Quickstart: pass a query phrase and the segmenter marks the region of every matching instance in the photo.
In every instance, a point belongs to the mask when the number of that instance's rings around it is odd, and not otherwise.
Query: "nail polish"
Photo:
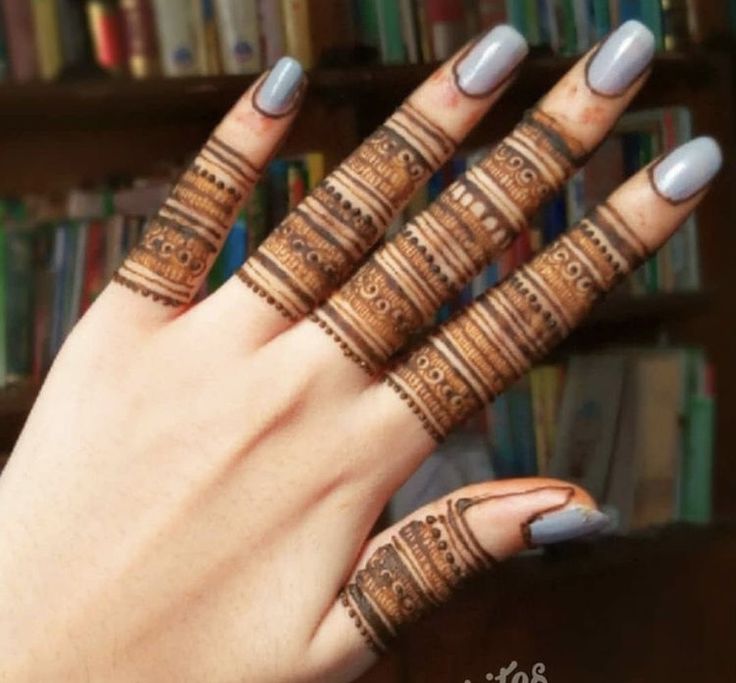
[[[653,168],[651,172],[651,178],[655,189],[659,195],[672,203],[677,203],[685,201],[698,193],[710,182],[719,170],[722,164],[722,155],[720,147],[712,137],[699,137],[680,146],[661,159]]]
[[[638,79],[650,63],[654,53],[655,43],[653,34],[644,24],[634,20],[629,20],[623,24],[608,37],[604,41],[592,57],[586,69],[586,76],[589,87],[598,94],[611,97],[623,94],[633,82]]]
[[[266,115],[278,117],[289,112],[299,96],[304,79],[303,69],[298,61],[290,57],[282,57],[273,67],[256,92],[254,98],[254,103],[257,109]]]
[[[574,506],[542,515],[530,523],[527,528],[527,537],[531,545],[544,545],[586,537],[601,531],[610,525],[610,518],[605,514],[597,510],[580,506]]]
[[[483,36],[455,66],[454,71],[457,87],[465,94],[472,97],[486,96],[504,82],[528,53],[528,45],[523,36],[514,28],[508,25],[499,25]]]

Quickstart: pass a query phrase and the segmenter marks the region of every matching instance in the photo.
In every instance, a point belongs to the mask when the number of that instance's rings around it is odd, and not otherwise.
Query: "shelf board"
[[[600,303],[591,313],[582,325],[588,327],[646,321],[657,322],[699,314],[705,312],[710,304],[712,298],[709,292],[699,291],[687,292],[663,293],[637,296],[623,295],[614,295]]]
[[[98,127],[143,125],[155,121],[183,122],[200,120],[210,123],[220,117],[254,80],[256,76],[218,76],[214,77],[162,78],[145,80],[103,79],[78,82],[38,83],[0,86],[0,107],[3,129],[28,130],[38,127]],[[354,102],[356,97],[366,103],[371,99],[398,100],[430,74],[437,65],[364,66],[314,69],[309,75],[310,83],[308,101],[316,98],[336,102]],[[646,89],[657,102],[664,97],[676,102],[683,88],[705,88],[716,73],[717,66],[711,53],[696,52],[691,54],[671,53],[656,56],[653,75]],[[536,99],[574,63],[574,59],[547,55],[532,55],[512,91],[523,100]]]

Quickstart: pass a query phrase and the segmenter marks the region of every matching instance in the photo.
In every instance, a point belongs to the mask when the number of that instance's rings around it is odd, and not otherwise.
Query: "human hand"
[[[0,679],[12,681],[350,681],[371,665],[397,631],[448,598],[462,581],[525,547],[587,535],[606,522],[585,492],[562,482],[538,479],[491,482],[462,489],[369,540],[370,531],[389,497],[452,428],[515,380],[580,321],[596,299],[662,243],[695,206],[721,163],[717,145],[707,138],[691,142],[628,180],[598,210],[479,301],[401,357],[410,335],[428,324],[438,306],[507,246],[533,213],[597,146],[645,80],[654,42],[646,29],[630,22],[572,68],[518,127],[391,242],[364,259],[415,189],[450,156],[458,143],[499,97],[527,50],[515,31],[500,27],[439,69],[398,111],[281,224],[232,280],[200,304],[189,306],[245,197],[294,118],[304,85],[298,65],[284,60],[247,92],[216,130],[115,278],[74,330],[51,370],[0,484]]]

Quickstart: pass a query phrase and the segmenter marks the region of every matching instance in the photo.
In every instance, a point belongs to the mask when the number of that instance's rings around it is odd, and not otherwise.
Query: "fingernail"
[[[272,68],[270,72],[259,88],[254,98],[255,103],[257,108],[267,115],[278,116],[287,113],[296,102],[304,77],[303,69],[298,61],[290,57],[282,57]]]
[[[620,95],[643,73],[653,57],[655,44],[653,33],[643,24],[633,19],[623,24],[607,38],[594,55],[586,70],[588,84],[594,92],[607,96]]]
[[[580,506],[576,506],[542,515],[529,524],[527,528],[528,539],[532,545],[544,545],[566,541],[588,536],[601,531],[609,525],[610,519],[607,515],[597,510]]]
[[[684,201],[695,195],[709,183],[720,169],[722,164],[722,152],[717,142],[712,137],[699,137],[680,146],[671,152],[656,164],[652,171],[652,178],[656,191],[666,199],[676,203]]]
[[[488,95],[505,80],[528,53],[528,45],[523,36],[510,25],[499,25],[490,31],[476,43],[468,53],[454,68],[457,87],[466,94],[475,97]]]

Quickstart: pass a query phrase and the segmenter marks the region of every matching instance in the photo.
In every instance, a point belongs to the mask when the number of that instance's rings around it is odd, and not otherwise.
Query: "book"
[[[26,82],[38,77],[38,58],[35,45],[35,30],[33,13],[30,3],[13,0],[2,0],[2,8],[9,60],[10,74],[13,80],[17,82]]]
[[[198,4],[199,19],[195,24],[197,31],[197,43],[199,50],[199,61],[202,66],[203,74],[212,75],[223,73],[220,38],[215,4],[215,0],[192,0]]]
[[[565,478],[584,487],[595,499],[602,499],[606,491],[607,479],[615,444],[619,413],[621,409],[624,375],[626,360],[622,354],[600,353],[589,355],[573,355],[567,365],[565,381],[553,454],[549,464],[549,476]]]
[[[381,54],[381,61],[386,64],[406,62],[406,52],[402,34],[402,21],[399,4],[394,0],[375,0],[377,9],[378,29]]]
[[[108,0],[87,0],[87,13],[96,61],[100,66],[110,72],[117,73],[122,72],[126,65],[126,59],[123,15],[117,4]]]
[[[499,24],[506,23],[508,19],[506,4],[504,0],[479,0],[476,3],[478,18],[479,30],[487,30]]]
[[[280,1],[268,0],[259,0],[259,11],[261,31],[263,41],[263,58],[265,67],[271,67],[285,54],[286,48],[282,9],[282,4]]]
[[[45,80],[54,80],[59,74],[63,65],[57,0],[31,0],[34,28],[34,33],[38,67],[40,77]]]
[[[202,20],[199,6],[190,0],[154,0],[154,15],[156,20],[157,34],[162,71],[164,75],[174,77],[200,75],[205,73],[205,66],[202,62],[203,49],[200,42],[203,31],[201,25]]]
[[[82,77],[94,73],[94,61],[93,50],[87,23],[87,17],[84,4],[78,0],[57,0],[57,13],[59,20],[59,30],[62,60],[62,77],[71,78]]]
[[[433,56],[435,60],[445,60],[452,56],[466,41],[465,26],[462,9],[462,4],[453,0],[425,0],[427,22],[431,37]]]
[[[315,63],[310,24],[309,4],[307,0],[281,0],[287,53],[299,61],[305,69],[312,68]]]
[[[121,0],[120,4],[122,13],[128,68],[131,75],[135,78],[146,78],[154,76],[159,72],[158,53],[158,48],[154,15],[151,0]]]
[[[219,30],[219,38],[223,68],[226,74],[240,74],[257,73],[262,69],[262,54],[260,42],[260,30],[257,0],[215,0],[216,13]]]
[[[406,55],[406,62],[415,64],[422,62],[420,32],[418,15],[415,0],[399,0],[399,7],[401,31],[401,37]]]

